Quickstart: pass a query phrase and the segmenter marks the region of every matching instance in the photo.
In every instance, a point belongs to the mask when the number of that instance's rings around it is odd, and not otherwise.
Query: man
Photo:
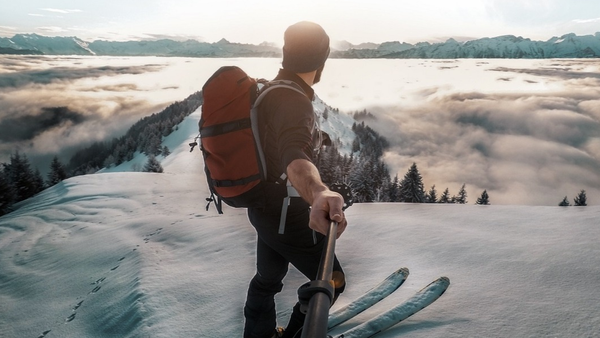
[[[294,307],[288,324],[284,332],[276,330],[276,314],[274,296],[283,289],[282,281],[286,274],[290,263],[312,281],[316,277],[330,220],[338,222],[337,238],[342,234],[347,224],[342,208],[343,198],[323,184],[317,169],[313,163],[313,151],[321,145],[313,143],[319,139],[312,103],[314,92],[311,87],[319,81],[326,60],[329,54],[329,38],[321,26],[310,22],[300,22],[289,27],[284,34],[283,58],[282,67],[275,80],[293,81],[305,94],[286,88],[275,89],[266,95],[259,107],[260,134],[267,164],[268,182],[277,182],[283,172],[302,198],[291,198],[287,209],[282,235],[280,228],[283,201],[287,190],[285,184],[272,184],[268,195],[269,202],[266,208],[248,208],[248,218],[257,231],[257,271],[250,283],[244,310],[245,321],[244,338],[300,337],[305,315],[301,313],[299,303]],[[336,256],[334,266],[334,282],[336,296],[343,291],[345,284],[344,273]]]

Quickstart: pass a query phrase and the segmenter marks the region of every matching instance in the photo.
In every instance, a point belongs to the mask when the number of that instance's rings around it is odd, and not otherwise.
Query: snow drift
[[[0,337],[240,337],[243,325],[242,310],[247,284],[254,273],[255,233],[247,221],[244,210],[226,209],[224,216],[203,208],[207,194],[200,152],[189,153],[187,142],[195,136],[199,110],[185,120],[177,131],[165,140],[173,154],[161,160],[166,173],[159,174],[128,172],[124,165],[108,172],[71,178],[22,203],[17,211],[0,218]],[[343,305],[378,283],[390,273],[403,265],[410,268],[411,274],[403,286],[380,304],[339,327],[334,333],[345,330],[407,298],[441,274],[453,280],[449,290],[433,305],[377,337],[592,337],[600,333],[600,285],[599,206],[567,207],[495,206],[384,203],[355,205],[346,212],[350,225],[337,244],[337,252],[347,273],[348,287],[335,306]],[[296,289],[306,280],[292,268],[277,299],[280,323],[284,324],[296,299]]]

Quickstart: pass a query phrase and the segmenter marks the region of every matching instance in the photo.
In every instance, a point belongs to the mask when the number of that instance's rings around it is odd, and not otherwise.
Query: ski
[[[385,298],[399,288],[407,278],[409,274],[408,268],[400,268],[387,277],[379,284],[348,304],[329,314],[328,321],[328,330],[329,330],[354,317],[372,306]]]
[[[451,281],[446,277],[440,277],[418,292],[406,301],[359,325],[335,337],[336,338],[366,338],[371,337],[387,329],[411,316],[431,304],[441,296],[446,291]]]

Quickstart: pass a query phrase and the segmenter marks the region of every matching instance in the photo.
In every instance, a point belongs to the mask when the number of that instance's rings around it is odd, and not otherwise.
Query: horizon
[[[258,44],[268,42],[281,45],[284,31],[288,26],[298,21],[307,20],[321,24],[328,33],[332,41],[346,41],[354,44],[399,41],[413,44],[419,42],[440,42],[451,38],[460,41],[507,35],[524,36],[533,40],[546,41],[552,37],[572,33],[579,35],[589,35],[600,31],[600,3],[589,1],[578,1],[577,7],[567,0],[548,0],[536,3],[529,1],[511,2],[495,0],[478,1],[470,0],[448,2],[432,0],[418,2],[377,0],[344,2],[334,1],[321,2],[314,0],[299,4],[287,3],[283,6],[273,0],[248,3],[241,1],[230,1],[226,3],[210,4],[190,0],[141,2],[137,1],[124,2],[82,3],[74,0],[50,1],[35,0],[26,2],[14,3],[0,14],[0,37],[10,37],[16,34],[34,33],[47,36],[76,36],[85,41],[104,40],[113,41],[148,40],[166,38],[177,40],[195,39],[202,42],[217,41],[223,38],[238,43]]]
[[[183,39],[179,39],[172,37],[158,37],[150,39],[121,41],[115,40],[86,40],[78,36],[57,35],[53,36],[33,32],[17,33],[10,37],[4,37],[0,36],[0,38],[6,38],[11,39],[19,35],[34,35],[49,38],[77,38],[89,43],[97,41],[120,42],[154,41],[167,40],[182,42],[191,40],[202,43],[217,44],[224,40],[231,44],[242,44],[255,45],[268,44],[277,47],[282,47],[282,45],[272,41],[264,41],[257,44],[234,41],[223,37],[215,41],[203,41],[193,38]],[[470,39],[465,37],[449,37],[445,40],[433,41],[420,41],[410,44],[414,45],[427,42],[433,44],[444,43],[452,39],[459,42],[465,42],[474,41],[482,39],[493,39],[505,36],[511,36],[527,40],[541,42],[546,42],[555,38],[560,38],[567,35],[575,35],[579,37],[586,36],[600,36],[600,30],[589,34],[578,34],[571,32],[566,32],[563,34],[555,35],[545,40],[538,40],[525,36],[520,35],[508,34],[493,36],[485,36],[483,37]],[[371,41],[364,41],[355,43],[345,40],[339,40],[335,41],[330,41],[331,45],[338,45],[348,43],[352,46],[357,46],[365,44],[372,44],[381,45],[385,43],[397,42],[402,43],[408,43],[408,42],[397,40],[384,41],[379,43]]]

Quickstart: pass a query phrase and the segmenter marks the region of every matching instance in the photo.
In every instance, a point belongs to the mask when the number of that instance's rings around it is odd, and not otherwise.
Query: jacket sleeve
[[[312,145],[312,135],[314,127],[315,119],[312,103],[306,96],[288,89],[278,89],[277,100],[272,101],[272,129],[276,135],[278,156],[281,161],[280,166],[285,170],[292,161],[298,159],[304,159],[312,161],[313,146]]]

